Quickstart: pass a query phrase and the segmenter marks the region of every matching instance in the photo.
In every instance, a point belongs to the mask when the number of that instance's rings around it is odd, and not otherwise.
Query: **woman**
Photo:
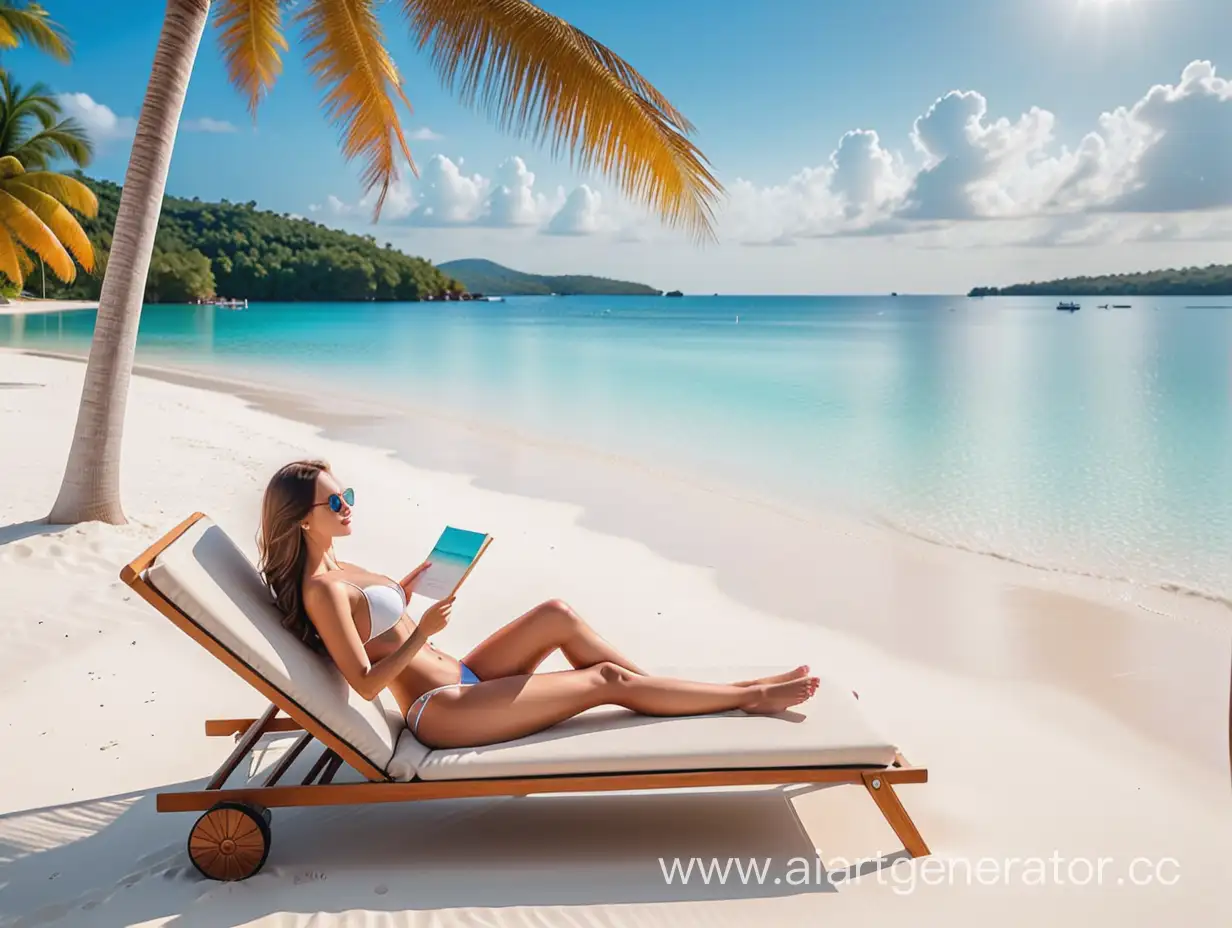
[[[416,736],[425,745],[440,748],[475,746],[509,740],[537,732],[590,708],[609,703],[651,716],[682,716],[740,709],[749,713],[774,714],[811,698],[819,681],[804,667],[776,676],[721,685],[650,676],[606,642],[567,605],[557,600],[545,602],[496,631],[460,661],[434,647],[427,639],[447,627],[453,598],[432,604],[416,625],[404,612],[416,579],[429,564],[420,565],[398,582],[336,558],[333,540],[350,534],[352,491],[342,487],[323,461],[297,461],[282,467],[271,480],[264,495],[260,539],[260,567],[290,630],[313,648],[327,653],[356,692],[369,700],[388,687]],[[541,662],[558,649],[575,669],[550,673],[533,673]]]

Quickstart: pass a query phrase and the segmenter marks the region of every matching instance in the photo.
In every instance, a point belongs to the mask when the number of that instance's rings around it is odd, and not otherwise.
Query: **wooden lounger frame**
[[[928,782],[928,769],[911,765],[899,754],[891,765],[721,769],[604,774],[396,781],[324,726],[310,712],[286,696],[213,637],[145,580],[143,574],[160,554],[205,515],[198,511],[175,527],[120,571],[120,578],[152,606],[270,700],[270,706],[259,719],[209,719],[204,725],[207,736],[239,736],[235,748],[202,790],[160,793],[155,797],[158,812],[209,811],[222,802],[262,808],[336,805],[557,793],[742,786],[863,784],[904,847],[915,858],[931,853],[894,790],[894,785]],[[224,789],[227,780],[266,733],[303,732],[259,785]],[[295,761],[314,739],[325,748],[301,783],[293,785],[280,782]],[[368,782],[333,783],[333,778],[343,762],[359,772]]]

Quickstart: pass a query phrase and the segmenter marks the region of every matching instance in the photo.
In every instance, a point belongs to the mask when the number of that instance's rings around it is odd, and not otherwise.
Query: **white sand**
[[[798,587],[824,586],[829,608],[807,624],[742,604],[724,593],[714,571],[670,561],[643,544],[580,528],[578,507],[477,489],[467,477],[415,469],[377,450],[325,440],[310,426],[254,410],[232,396],[141,378],[133,381],[124,451],[124,498],[131,524],[53,529],[38,524],[54,499],[71,436],[83,367],[78,363],[0,352],[0,926],[67,925],[636,925],[1095,924],[1230,923],[1232,908],[1226,889],[1232,842],[1226,723],[1230,634],[1227,610],[1196,600],[1052,577],[993,560],[913,543],[881,532],[819,531]],[[252,552],[260,492],[276,465],[305,454],[325,456],[357,491],[356,531],[343,556],[395,574],[417,564],[445,522],[485,529],[497,540],[468,584],[439,643],[461,654],[490,629],[544,598],[562,595],[635,659],[651,665],[811,665],[858,688],[869,712],[915,761],[929,765],[933,782],[899,791],[935,855],[908,872],[870,871],[834,886],[773,884],[794,858],[812,853],[774,791],[486,800],[274,812],[274,849],[262,874],[240,885],[202,881],[183,848],[194,815],[154,814],[154,791],[204,782],[232,745],[201,733],[204,718],[255,715],[261,698],[119,583],[118,568],[188,513],[204,509]],[[863,792],[848,786],[804,795],[794,805],[829,866],[900,849]],[[664,883],[659,857],[773,858],[769,881]],[[270,739],[263,763],[289,743],[286,736]]]
[[[51,300],[7,300],[0,303],[0,315],[21,315],[87,309],[97,309],[99,301]]]

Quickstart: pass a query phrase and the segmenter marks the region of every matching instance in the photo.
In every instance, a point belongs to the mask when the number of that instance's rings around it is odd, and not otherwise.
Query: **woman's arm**
[[[355,625],[346,588],[340,583],[322,581],[306,583],[303,592],[305,608],[332,659],[353,689],[365,699],[373,699],[397,677],[427,640],[428,634],[421,623],[398,648],[374,664],[370,662]]]

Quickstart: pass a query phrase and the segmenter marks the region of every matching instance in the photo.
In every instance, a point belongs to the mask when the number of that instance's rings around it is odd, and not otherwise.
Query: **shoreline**
[[[415,463],[385,447],[328,437],[329,430],[259,410],[249,398],[139,374],[132,379],[120,484],[129,524],[45,525],[71,439],[83,365],[11,352],[0,354],[11,389],[0,390],[0,460],[10,492],[0,499],[0,585],[6,592],[6,621],[0,624],[0,735],[14,755],[36,759],[39,777],[12,763],[0,775],[0,925],[175,924],[185,916],[210,924],[437,924],[638,926],[886,923],[908,916],[930,925],[1158,925],[1165,919],[1227,921],[1232,900],[1223,890],[1230,853],[1227,740],[1229,642],[1225,622],[1204,621],[1202,605],[1169,595],[1120,599],[1121,588],[1075,580],[1045,584],[1029,569],[942,549],[858,524],[797,522],[744,501],[602,462],[502,443],[491,436],[461,436],[492,457],[485,475]],[[273,852],[261,874],[240,886],[202,883],[184,855],[191,816],[155,814],[153,792],[202,784],[232,750],[231,739],[203,737],[200,719],[259,715],[265,700],[122,585],[119,567],[194,509],[208,513],[253,558],[262,489],[276,465],[301,456],[325,457],[357,491],[356,534],[340,545],[342,557],[394,575],[417,564],[446,524],[483,529],[496,539],[436,643],[457,655],[544,598],[565,598],[616,646],[652,670],[810,665],[815,672],[858,690],[868,718],[931,776],[900,796],[934,853],[917,867],[888,866],[899,846],[863,790],[678,791],[659,795],[554,796],[275,810]],[[666,883],[658,861],[676,859],[818,861],[836,884]],[[1112,882],[1060,878],[1026,881],[1022,860],[1113,861]],[[297,740],[295,733],[270,736],[243,777],[259,780]],[[1172,881],[1133,885],[1117,879],[1132,860],[1167,861]],[[474,453],[440,443],[461,430],[411,434],[420,454]],[[512,476],[522,489],[590,499],[590,506],[480,485]],[[1001,879],[971,883],[987,859],[1003,863]],[[1143,604],[1166,604],[1179,619],[1142,612]],[[288,774],[295,778],[314,761],[309,749]],[[564,669],[557,654],[542,669]]]
[[[9,300],[0,302],[0,315],[7,315],[11,316],[41,314],[82,310],[97,310],[99,301],[55,300],[39,300]]]
[[[1211,744],[1208,725],[1226,712],[1227,698],[1214,696],[1215,712],[1193,712],[1194,704],[1211,707],[1212,691],[1228,678],[1227,648],[1232,614],[1222,599],[1033,565],[916,536],[894,526],[833,513],[796,512],[724,487],[700,484],[692,476],[643,467],[637,462],[568,445],[530,442],[513,431],[494,433],[439,417],[390,411],[349,398],[329,411],[285,388],[189,369],[136,364],[134,375],[235,397],[256,410],[313,427],[324,438],[377,450],[409,465],[487,491],[578,508],[577,526],[644,545],[657,555],[712,575],[721,593],[746,606],[849,635],[904,659],[923,661],[939,671],[1056,687],[1110,714],[1168,748],[1219,767],[1227,764],[1228,746]],[[1174,677],[1117,666],[1132,655],[1132,662],[1169,654],[1175,666],[1206,666],[1206,673]],[[998,615],[1027,656],[1007,652],[980,627],[979,613]],[[5,349],[80,364],[84,357],[24,349]],[[917,596],[923,588],[936,588],[923,606],[894,588],[900,584]],[[843,565],[833,583],[817,565]],[[410,422],[414,435],[401,439],[392,429]],[[1058,665],[1046,656],[1083,652]],[[773,557],[757,539],[772,539]],[[948,608],[967,614],[966,618],[947,615]],[[904,626],[904,615],[921,615]]]
[[[1232,595],[1168,580],[1147,580],[1085,568],[1050,565],[997,549],[931,536],[880,513],[813,507],[791,507],[786,500],[769,498],[748,487],[725,482],[715,476],[647,462],[622,454],[522,431],[500,423],[469,418],[464,420],[411,405],[394,406],[367,396],[335,392],[347,410],[340,413],[300,396],[293,383],[242,379],[223,369],[139,362],[134,364],[134,373],[167,382],[235,395],[261,410],[320,428],[331,437],[357,441],[370,447],[390,448],[414,465],[470,474],[480,486],[502,492],[522,492],[516,482],[484,470],[476,455],[467,460],[456,454],[446,465],[410,455],[403,449],[391,448],[388,434],[381,434],[381,424],[404,420],[442,428],[451,427],[458,433],[481,434],[502,443],[572,456],[679,485],[700,486],[707,492],[796,521],[841,521],[865,530],[888,533],[911,543],[996,561],[1060,580],[1124,586],[1148,594],[1159,593],[1198,601],[1218,608],[1216,622],[1221,614],[1232,624]],[[37,357],[84,363],[87,355],[20,347],[0,346],[0,351],[14,351]],[[538,497],[550,501],[564,501],[549,492]]]

